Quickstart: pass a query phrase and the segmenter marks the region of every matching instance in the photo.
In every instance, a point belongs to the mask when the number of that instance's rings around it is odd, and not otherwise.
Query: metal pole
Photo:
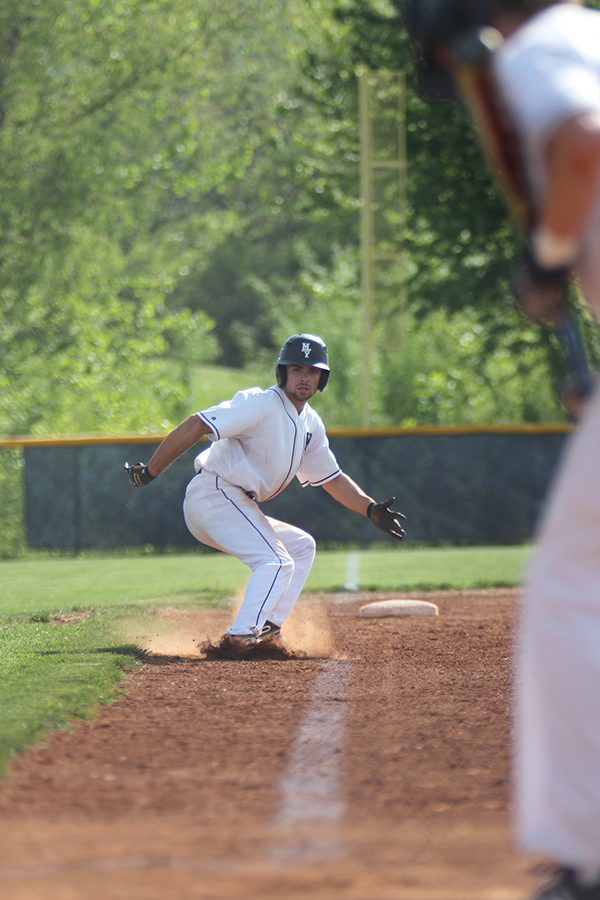
[[[398,119],[398,173],[399,177],[398,188],[400,220],[402,230],[406,228],[407,212],[407,163],[406,126],[405,121],[406,115],[405,80],[403,72],[396,72],[396,81],[398,88],[398,105],[397,109]],[[406,316],[408,305],[408,294],[405,277],[405,267],[406,263],[404,245],[404,240],[402,240],[402,247],[399,261],[403,271],[401,294],[400,332],[402,340],[406,340]]]
[[[373,250],[372,146],[370,106],[370,72],[364,70],[359,75],[360,158],[360,214],[361,232],[361,285],[363,332],[362,387],[362,425],[367,428],[371,423],[371,346],[372,342]]]

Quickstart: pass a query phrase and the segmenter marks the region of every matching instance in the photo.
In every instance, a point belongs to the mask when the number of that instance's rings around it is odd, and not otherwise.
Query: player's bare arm
[[[370,504],[375,502],[373,498],[366,494],[349,476],[342,472],[337,476],[323,485],[323,489],[333,497],[338,502],[347,508],[362,515],[367,516],[367,510]]]
[[[591,381],[584,358],[583,346],[573,319],[569,316],[566,298],[570,274],[582,252],[586,232],[594,209],[600,181],[600,114],[589,113],[577,116],[561,124],[549,137],[545,157],[545,189],[540,199],[539,210],[524,258],[513,274],[512,287],[522,311],[532,320],[538,322],[554,322],[573,375],[577,404],[565,400],[565,405],[577,419],[576,408],[589,391]]]
[[[159,475],[173,462],[186,451],[196,444],[202,437],[210,433],[210,427],[198,415],[193,414],[178,425],[161,443],[150,459],[148,465],[149,470],[155,478]]]
[[[600,115],[589,113],[575,117],[561,124],[549,137],[545,159],[545,190],[540,199],[539,212],[525,257],[514,273],[512,284],[515,295],[524,313],[535,322],[552,321],[557,323],[559,339],[566,350],[567,358],[577,386],[575,393],[581,402],[589,391],[590,376],[585,370],[587,365],[579,362],[584,349],[572,360],[571,322],[566,304],[566,291],[571,271],[576,264],[581,253],[588,224],[593,212],[600,182]],[[577,347],[582,339],[573,335]],[[568,333],[562,338],[561,330],[566,328]]]
[[[550,138],[547,153],[547,189],[542,199],[539,221],[533,240],[536,258],[540,264],[548,267],[571,264],[577,256],[582,237],[594,208],[600,177],[600,115],[591,113],[576,117],[561,125]]]
[[[343,472],[322,486],[334,499],[345,507],[369,518],[375,526],[396,539],[401,539],[406,535],[401,523],[406,517],[400,512],[392,509],[395,498],[382,502],[378,502],[368,495],[348,476]]]
[[[179,424],[161,443],[147,464],[137,463],[131,466],[126,462],[125,467],[133,484],[137,486],[143,486],[156,478],[173,462],[194,445],[204,436],[210,433],[209,427],[198,415],[193,414]]]

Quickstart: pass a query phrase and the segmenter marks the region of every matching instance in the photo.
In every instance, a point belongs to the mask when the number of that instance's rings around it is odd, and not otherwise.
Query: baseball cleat
[[[256,639],[257,641],[272,640],[277,640],[281,639],[281,627],[267,620],[261,629],[259,634]]]
[[[600,900],[600,882],[596,882],[590,885],[582,886],[577,880],[573,869],[561,868],[556,873],[554,880],[533,897],[532,900]]]
[[[286,649],[278,634],[278,627],[274,626],[268,633],[264,632],[260,635],[232,635],[226,632],[217,644],[213,644],[209,639],[198,646],[208,660],[283,660],[304,658],[304,655],[299,655]]]
[[[257,643],[258,637],[254,634],[235,635],[227,633],[223,636],[223,640],[226,640],[233,645],[237,645],[241,647],[245,647]]]
[[[281,633],[281,627],[276,625],[272,622],[266,621],[264,625],[255,633],[251,633],[239,635],[234,635],[228,632],[223,636],[231,639],[232,644],[236,644],[242,647],[248,646],[268,640],[276,640],[280,639]]]

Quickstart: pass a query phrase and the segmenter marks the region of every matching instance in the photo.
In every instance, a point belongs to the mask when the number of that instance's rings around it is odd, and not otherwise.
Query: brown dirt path
[[[439,605],[439,617],[367,620],[357,618],[358,606],[376,596],[303,598],[301,616],[288,640],[309,643],[306,622],[319,625],[321,647],[314,658],[287,661],[227,662],[159,655],[128,676],[119,699],[93,719],[56,734],[15,761],[0,788],[0,896],[5,900],[143,900],[175,898],[358,898],[368,900],[524,900],[538,880],[535,861],[518,859],[511,847],[508,786],[509,706],[515,591],[418,594]],[[221,624],[217,613],[194,619],[197,638]]]

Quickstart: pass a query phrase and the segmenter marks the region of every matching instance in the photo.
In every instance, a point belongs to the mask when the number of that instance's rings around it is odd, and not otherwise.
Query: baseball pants
[[[314,560],[315,540],[303,530],[264,515],[257,503],[240,488],[232,485],[212,473],[203,470],[188,484],[183,507],[186,525],[195,538],[200,542],[234,556],[250,567],[252,573],[246,586],[243,601],[228,633],[236,635],[258,633],[267,620],[278,626],[286,620],[301,592]]]
[[[516,713],[515,826],[524,850],[542,853],[593,878],[600,874],[600,405],[600,390],[596,390],[576,431],[572,434],[542,520],[537,545],[527,578],[519,632]]]

